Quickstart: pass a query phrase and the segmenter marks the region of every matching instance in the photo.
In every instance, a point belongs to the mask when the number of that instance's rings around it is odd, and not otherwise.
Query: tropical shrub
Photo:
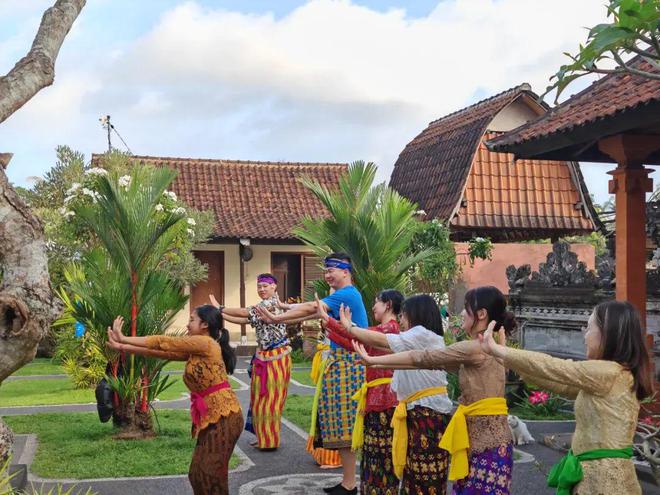
[[[175,175],[173,171],[161,168],[134,167],[129,175],[97,170],[90,174],[88,186],[80,186],[70,193],[66,213],[70,212],[94,236],[97,247],[82,255],[79,261],[71,264],[64,270],[65,283],[59,293],[67,309],[59,324],[72,324],[77,321],[84,324],[91,339],[102,349],[111,366],[108,381],[116,393],[114,423],[130,431],[153,432],[149,405],[170,383],[168,376],[160,374],[165,361],[133,355],[124,356],[106,348],[106,329],[119,314],[129,323],[128,334],[132,336],[145,336],[163,333],[187,301],[182,285],[164,270],[162,262],[173,246],[194,234],[185,210],[167,190]]]
[[[473,264],[477,258],[485,260],[488,259],[488,260],[492,259],[492,255],[493,245],[489,238],[476,237],[472,239],[468,242],[468,254],[471,264]]]
[[[87,333],[80,337],[76,337],[70,324],[57,329],[55,336],[56,340],[56,349],[54,357],[60,361],[65,372],[70,378],[75,388],[82,389],[95,387],[105,374],[106,366],[108,361],[103,348],[103,344],[98,342],[94,333]]]
[[[428,249],[432,250],[432,254],[415,264],[410,271],[410,293],[424,293],[434,295],[437,299],[441,299],[454,283],[460,270],[459,264],[457,263],[454,245],[449,236],[449,229],[435,218],[429,221],[420,221],[413,223],[417,228],[413,236],[408,252],[411,256]]]

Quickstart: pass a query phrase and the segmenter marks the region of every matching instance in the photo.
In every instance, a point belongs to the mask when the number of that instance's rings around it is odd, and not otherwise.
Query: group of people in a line
[[[343,253],[333,253],[326,258],[324,275],[332,293],[323,299],[290,305],[278,302],[276,277],[262,273],[256,283],[261,302],[249,308],[223,308],[215,300],[192,311],[186,337],[126,337],[122,333],[123,320],[119,317],[108,331],[108,345],[116,350],[172,360],[187,361],[183,379],[191,393],[192,432],[198,439],[188,475],[195,494],[228,494],[228,461],[244,425],[240,405],[227,380],[237,363],[222,320],[254,326],[258,347],[250,366],[251,382],[250,403],[245,428],[255,434],[254,448],[273,451],[280,446],[281,419],[291,373],[291,351],[285,325],[317,317],[324,323],[327,342],[320,345],[311,369],[316,382],[309,447],[318,463],[342,466],[342,482],[323,490],[333,495],[357,494],[356,454],[360,454],[360,492],[367,495],[422,494],[445,494],[450,480],[452,495],[511,494],[513,446],[505,397],[505,369],[514,370],[528,383],[575,400],[576,425],[571,450],[549,474],[548,482],[560,495],[641,494],[632,460],[632,444],[641,400],[652,393],[651,365],[638,312],[628,302],[605,302],[594,308],[584,335],[587,360],[574,362],[505,346],[506,337],[516,326],[514,315],[506,310],[506,299],[495,286],[471,288],[465,295],[462,326],[469,339],[446,346],[440,309],[432,296],[421,294],[405,298],[399,291],[384,288],[375,298],[372,309],[375,326],[370,327],[362,296],[353,284],[351,259]],[[447,372],[457,372],[460,394],[457,409],[448,396]]]

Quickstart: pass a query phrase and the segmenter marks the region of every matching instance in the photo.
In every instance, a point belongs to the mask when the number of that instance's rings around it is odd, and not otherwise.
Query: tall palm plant
[[[183,213],[178,209],[168,210],[158,206],[175,175],[171,169],[136,167],[129,176],[120,177],[116,174],[103,175],[96,177],[91,201],[73,206],[73,211],[98,239],[100,247],[84,255],[80,261],[65,270],[66,281],[61,294],[68,311],[63,321],[77,320],[84,323],[102,345],[105,341],[105,329],[117,315],[123,315],[130,323],[131,336],[162,333],[187,300],[182,288],[159,269],[159,265],[179,236],[185,235],[187,228]],[[160,377],[163,361],[133,356],[128,360],[109,351],[108,357],[113,366],[111,383],[117,394],[118,414],[117,423],[150,431],[149,403],[167,384],[167,378]]]
[[[376,165],[357,161],[350,165],[346,174],[339,179],[338,189],[332,190],[310,178],[302,178],[302,182],[318,199],[330,214],[325,218],[304,217],[300,226],[294,229],[294,234],[313,250],[317,256],[323,257],[334,251],[344,251],[352,258],[354,283],[361,292],[366,306],[370,307],[377,293],[384,289],[396,289],[404,292],[408,286],[410,269],[435,253],[433,249],[424,249],[414,254],[409,253],[409,249],[419,221],[415,217],[416,205],[384,184],[374,185]]]

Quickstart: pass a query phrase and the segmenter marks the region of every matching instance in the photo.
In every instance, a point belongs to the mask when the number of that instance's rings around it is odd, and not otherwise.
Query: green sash
[[[580,462],[607,458],[621,458],[628,459],[632,458],[633,452],[632,447],[618,449],[596,449],[584,452],[578,455],[574,455],[571,450],[561,459],[559,463],[553,466],[548,475],[547,482],[548,486],[557,488],[556,495],[571,495],[572,487],[583,479],[583,471]]]

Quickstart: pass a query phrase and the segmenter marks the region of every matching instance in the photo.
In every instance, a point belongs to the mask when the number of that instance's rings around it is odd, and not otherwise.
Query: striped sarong
[[[321,379],[321,386],[318,405],[318,428],[321,436],[323,447],[333,449],[350,448],[351,444],[353,427],[355,422],[357,402],[351,398],[360,388],[365,380],[365,370],[357,353],[340,348],[331,349]]]
[[[277,448],[280,444],[281,418],[287,395],[291,372],[291,359],[290,355],[291,349],[288,345],[269,350],[258,350],[255,355],[252,372],[251,381],[250,404],[252,429],[257,437],[258,448],[263,449]]]

